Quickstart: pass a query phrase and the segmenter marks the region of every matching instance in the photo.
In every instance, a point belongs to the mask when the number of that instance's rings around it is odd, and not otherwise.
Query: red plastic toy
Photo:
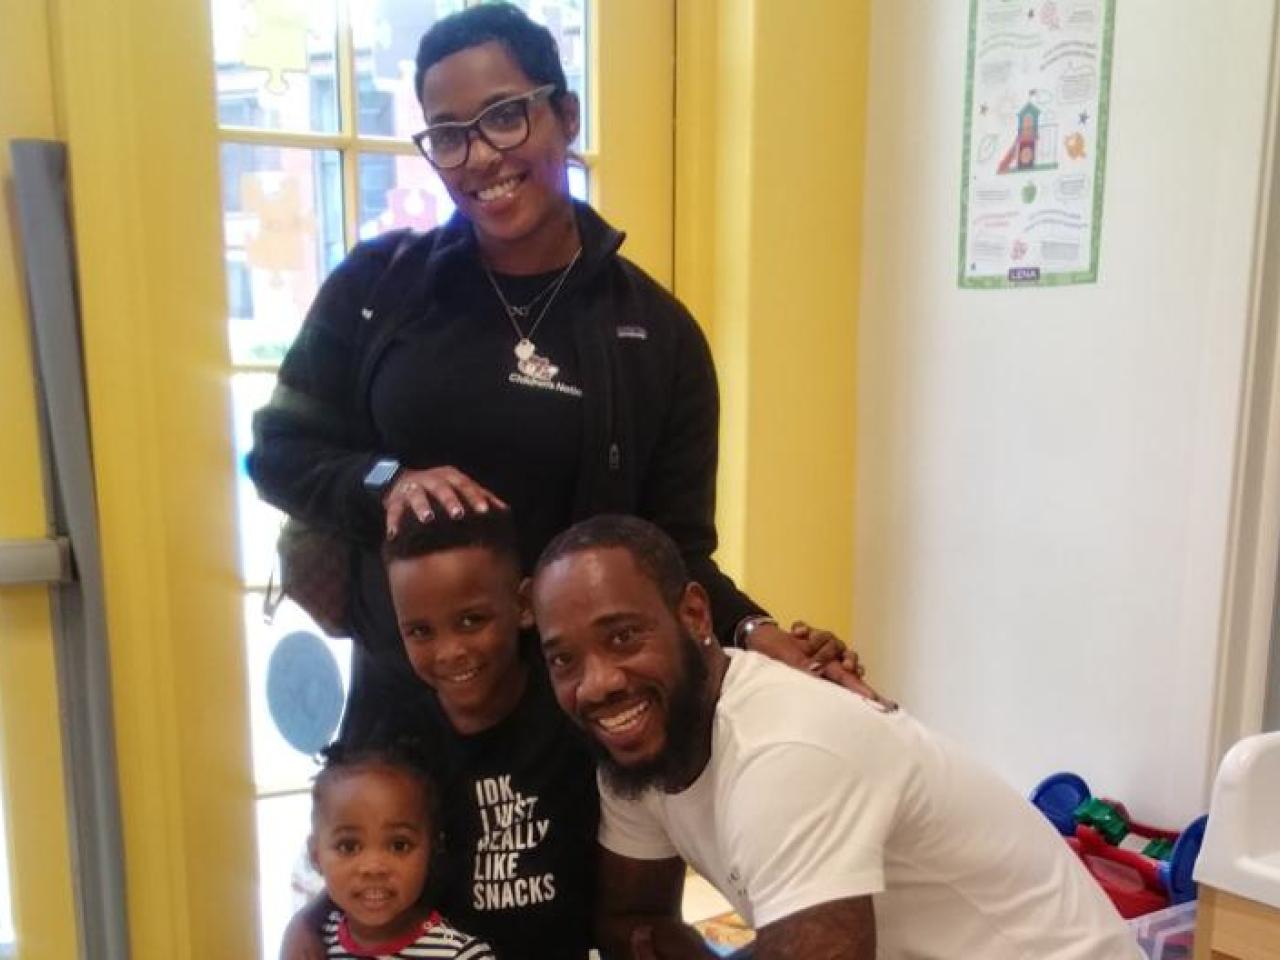
[[[1063,773],[1046,778],[1031,795],[1032,802],[1048,817],[1126,919],[1141,916],[1195,898],[1195,886],[1191,878],[1207,818],[1200,817],[1179,833],[1135,822],[1121,802],[1093,797],[1084,781],[1075,774]]]

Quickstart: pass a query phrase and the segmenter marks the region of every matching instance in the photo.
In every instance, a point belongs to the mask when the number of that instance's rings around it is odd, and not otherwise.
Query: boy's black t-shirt
[[[435,774],[441,789],[441,817],[447,847],[437,864],[438,882],[431,885],[439,898],[438,908],[455,928],[488,941],[501,960],[583,960],[591,948],[599,808],[594,765],[582,735],[557,706],[542,662],[531,657],[528,686],[515,711],[495,727],[474,735],[457,735],[442,718],[431,739],[438,744]]]

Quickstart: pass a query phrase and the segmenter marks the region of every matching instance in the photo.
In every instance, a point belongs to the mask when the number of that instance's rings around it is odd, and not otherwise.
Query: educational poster
[[[968,288],[1032,287],[1096,282],[1104,181],[1108,99],[1115,0],[971,0],[965,115],[959,285]]]

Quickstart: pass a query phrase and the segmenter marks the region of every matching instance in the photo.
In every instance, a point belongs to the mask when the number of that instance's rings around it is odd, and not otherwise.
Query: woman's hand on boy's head
[[[384,497],[383,502],[386,513],[386,535],[388,539],[395,538],[406,509],[410,511],[423,523],[429,522],[439,510],[452,517],[459,517],[468,512],[484,513],[491,509],[509,510],[507,504],[492,492],[452,465],[420,470],[404,470]]]

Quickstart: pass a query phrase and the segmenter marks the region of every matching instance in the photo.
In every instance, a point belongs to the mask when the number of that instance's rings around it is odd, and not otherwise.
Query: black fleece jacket
[[[726,643],[742,617],[762,612],[710,559],[717,545],[714,515],[719,409],[714,369],[705,337],[684,307],[640,269],[617,253],[624,238],[586,204],[575,205],[583,251],[579,267],[560,295],[579,355],[584,424],[572,509],[575,521],[603,512],[632,513],[654,522],[676,541],[693,577],[709,591],[719,639]],[[338,533],[368,548],[376,547],[384,528],[381,505],[362,488],[363,476],[377,459],[398,453],[383,446],[368,412],[370,382],[398,321],[411,314],[430,320],[450,282],[450,266],[479,255],[470,223],[456,215],[442,227],[420,236],[395,231],[358,245],[325,281],[280,369],[277,388],[269,404],[256,413],[248,470],[262,498],[311,525]]]

